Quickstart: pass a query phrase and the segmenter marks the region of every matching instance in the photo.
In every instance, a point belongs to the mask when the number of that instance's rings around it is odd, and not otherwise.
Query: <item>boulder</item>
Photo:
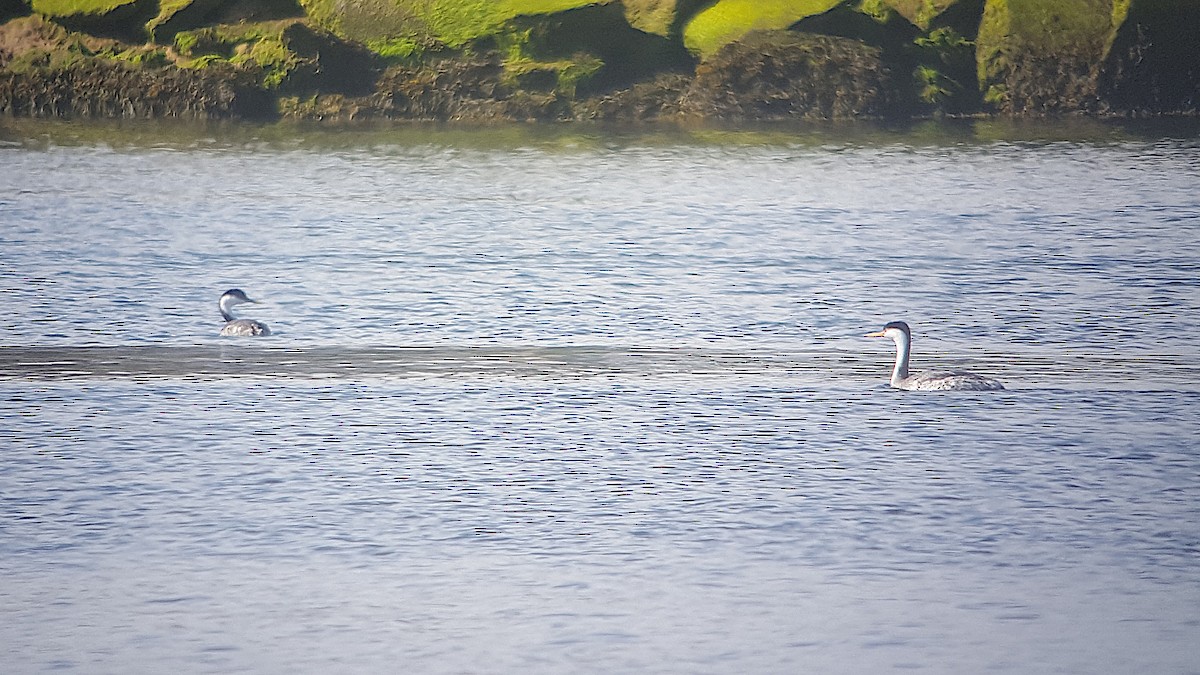
[[[1111,112],[1140,115],[1197,114],[1200,108],[1200,3],[1174,0],[1134,0],[1123,6],[1125,16],[1117,15],[1119,24],[1103,64],[1099,85],[1099,95],[1104,106]]]
[[[310,27],[304,22],[296,19],[269,22],[229,24],[178,32],[175,36],[175,50],[183,67],[203,68],[222,63],[255,71],[262,87],[282,93],[298,95],[320,92],[349,95],[366,95],[372,91],[380,69],[377,57],[360,45],[347,42],[327,31]]]
[[[667,73],[648,81],[639,82],[628,88],[609,92],[579,101],[572,107],[575,119],[586,120],[631,122],[669,120],[679,118],[682,114],[682,101],[691,83],[691,78],[682,74]]]
[[[566,104],[555,94],[517,91],[505,84],[504,71],[497,53],[471,57],[436,59],[423,64],[394,66],[383,73],[369,103],[374,115],[393,118],[439,120],[464,120],[479,121],[521,119],[561,119],[567,116]]]
[[[34,117],[133,118],[185,117],[190,118],[254,118],[274,115],[274,103],[248,78],[235,70],[220,72],[216,69],[198,71],[175,68],[146,69],[112,61],[93,59],[62,69],[42,69],[21,73],[0,71],[0,114]]]
[[[881,50],[852,39],[784,31],[762,31],[752,33],[720,49],[697,67],[696,75],[684,97],[682,108],[686,114],[708,118],[767,120],[778,119],[839,119],[884,117],[895,107],[897,96],[890,71],[881,59]]]
[[[1097,83],[1100,67],[1113,36],[1114,0],[987,0],[976,42],[977,71],[985,102],[1000,112],[1008,114],[1049,114],[1094,111],[1097,103]]]
[[[521,36],[521,41],[507,43],[505,69],[511,72],[543,64],[561,64],[567,69],[559,75],[554,89],[570,97],[625,88],[639,81],[650,79],[661,73],[692,71],[695,64],[691,56],[678,41],[638,30],[629,24],[619,3],[581,8],[544,16],[518,17],[508,25],[511,34]]]

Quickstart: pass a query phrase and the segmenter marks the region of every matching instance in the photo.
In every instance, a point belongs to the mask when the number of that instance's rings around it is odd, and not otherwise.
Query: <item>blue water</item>
[[[5,672],[195,672],[1200,673],[1200,361],[1194,327],[1200,300],[1200,134],[1117,128],[1010,127],[991,123],[894,131],[844,128],[616,132],[584,128],[328,130],[281,127],[105,126],[0,122],[0,561],[0,641]],[[1004,381],[1004,392],[898,392],[887,387],[891,344],[859,337],[896,318],[914,325],[915,367],[964,367]],[[220,339],[216,297],[236,285],[262,302],[240,308],[276,334],[263,340]]]

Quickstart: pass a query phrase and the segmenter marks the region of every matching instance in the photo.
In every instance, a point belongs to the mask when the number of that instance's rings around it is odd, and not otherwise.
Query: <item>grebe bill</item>
[[[908,368],[911,349],[911,330],[906,323],[897,321],[888,323],[881,331],[867,334],[866,337],[883,337],[892,339],[896,346],[897,354],[890,382],[892,387],[904,390],[942,390],[991,391],[1005,389],[999,381],[968,372],[953,371],[930,372],[909,374]]]
[[[247,319],[236,319],[232,314],[232,307],[239,304],[256,302],[248,297],[242,290],[235,288],[227,291],[220,297],[218,305],[222,316],[226,322],[225,326],[220,331],[220,336],[232,336],[243,337],[266,336],[271,334],[269,328],[259,321]]]

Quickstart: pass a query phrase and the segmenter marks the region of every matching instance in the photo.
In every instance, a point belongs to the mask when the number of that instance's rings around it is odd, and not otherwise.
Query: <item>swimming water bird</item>
[[[999,381],[968,372],[948,371],[909,374],[908,367],[911,348],[911,329],[905,322],[889,322],[881,331],[870,333],[865,337],[884,337],[892,339],[896,346],[897,355],[890,382],[892,387],[905,390],[957,390],[982,391],[1003,390],[1003,386]]]
[[[252,303],[257,302],[247,297],[242,290],[234,288],[227,291],[220,297],[219,304],[220,312],[226,323],[220,332],[220,336],[263,336],[270,335],[270,330],[266,325],[256,320],[244,319],[235,319],[231,312],[233,306],[244,303]]]

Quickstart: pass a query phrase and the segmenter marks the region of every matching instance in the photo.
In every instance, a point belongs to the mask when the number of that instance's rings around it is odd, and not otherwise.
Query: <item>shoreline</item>
[[[473,36],[451,44],[433,33],[404,43],[371,41],[370,26],[357,33],[303,3],[279,14],[234,16],[236,23],[180,23],[179,15],[147,21],[145,15],[55,16],[37,13],[39,0],[19,0],[30,12],[0,23],[0,116],[67,119],[166,118],[333,121],[544,122],[684,123],[843,120],[915,121],[941,119],[1086,117],[1124,119],[1200,116],[1200,72],[1186,66],[1200,60],[1200,45],[1172,42],[1170,19],[1200,28],[1200,9],[1165,19],[1137,0],[1110,26],[1088,13],[1053,15],[1062,27],[1041,33],[1042,46],[1014,27],[1029,19],[997,2],[944,1],[944,19],[910,19],[891,9],[875,17],[857,3],[830,1],[830,9],[779,28],[746,30],[703,48],[691,44],[682,23],[659,36],[636,29],[626,4],[600,1],[556,13],[516,15],[495,26],[469,26]],[[675,17],[705,24],[709,11]],[[1017,32],[1012,45],[993,34],[1002,29]],[[242,0],[242,12],[267,0]]]

